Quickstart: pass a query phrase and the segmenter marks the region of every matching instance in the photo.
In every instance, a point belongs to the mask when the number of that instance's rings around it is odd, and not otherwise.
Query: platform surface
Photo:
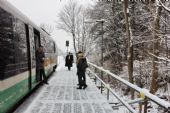
[[[45,85],[45,84],[42,86],[25,101],[14,113],[114,113],[113,109],[111,107],[107,102],[106,97],[103,96],[89,77],[87,75],[87,83],[88,87],[84,90],[83,89],[81,90],[77,89],[76,90],[78,81],[77,79],[75,63],[71,71],[68,71],[65,67],[63,61],[60,61],[58,68],[49,81],[49,85]]]

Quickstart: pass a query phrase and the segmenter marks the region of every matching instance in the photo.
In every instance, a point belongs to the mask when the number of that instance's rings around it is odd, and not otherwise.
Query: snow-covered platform
[[[64,67],[64,63],[60,61],[60,64],[57,70],[53,75],[49,81],[49,85],[44,85],[40,88],[28,99],[21,106],[13,113],[114,113],[114,111],[111,107],[107,102],[106,97],[103,96],[89,77],[87,75],[87,83],[88,87],[84,90],[83,89],[81,90],[77,89],[76,90],[78,81],[77,78],[75,64],[71,71],[69,71]]]

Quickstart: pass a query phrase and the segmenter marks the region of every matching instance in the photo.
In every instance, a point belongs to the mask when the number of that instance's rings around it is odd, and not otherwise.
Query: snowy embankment
[[[167,109],[170,107],[170,103],[161,99],[155,95],[151,94],[147,89],[141,88],[133,84],[132,84],[125,80],[115,75],[109,71],[104,69],[101,67],[99,67],[91,63],[88,64],[91,65],[91,66],[96,68],[97,69],[102,71],[108,75],[110,76],[117,81],[118,81],[124,84],[128,87],[132,88],[133,89],[139,93],[143,95],[148,98],[150,99],[148,100],[152,100],[150,101],[158,104],[158,105],[163,107]]]

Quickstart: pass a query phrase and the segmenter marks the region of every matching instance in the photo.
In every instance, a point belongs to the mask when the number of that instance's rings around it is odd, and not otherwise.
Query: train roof
[[[6,0],[0,0],[0,7],[6,11],[17,17],[17,18],[21,20],[26,24],[33,26],[34,28],[38,30],[45,35],[48,35],[49,37],[49,34],[43,30],[34,23],[26,16],[22,13],[20,12],[22,11],[20,11],[10,3]]]

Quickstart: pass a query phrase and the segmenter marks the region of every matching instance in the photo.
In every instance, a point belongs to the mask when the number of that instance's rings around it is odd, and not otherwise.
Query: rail
[[[129,103],[123,100],[119,95],[114,92],[116,91],[113,91],[109,85],[110,84],[105,83],[96,73],[92,71],[92,69],[93,67],[96,71],[96,69],[100,71],[104,74],[104,73],[113,78],[116,80],[117,80],[130,88],[131,88],[139,93],[140,93],[140,94],[142,98],[137,99],[136,102],[141,101],[145,99],[145,97],[153,102],[169,111],[170,111],[170,103],[162,99],[161,99],[155,95],[151,94],[147,89],[141,88],[123,79],[112,73],[108,70],[103,69],[103,68],[89,62],[88,63],[89,67],[88,70],[89,74],[91,74],[96,77],[94,78],[97,79],[101,82],[101,94],[102,92],[102,84],[106,87],[108,91],[107,92],[107,97],[109,100],[109,92],[110,92],[125,106],[130,112],[135,113],[137,112],[129,105],[131,102],[129,102]],[[119,105],[115,105],[117,106],[121,106],[120,103]],[[132,101],[133,104],[133,101],[136,101],[134,100],[132,100]]]

